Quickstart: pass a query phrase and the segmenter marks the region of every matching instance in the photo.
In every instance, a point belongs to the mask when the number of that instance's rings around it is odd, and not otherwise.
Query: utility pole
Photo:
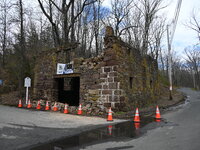
[[[169,29],[169,25],[167,25],[167,34],[168,50],[168,60],[169,66],[168,70],[169,80],[169,93],[170,91],[169,99],[171,100],[173,99],[172,94],[173,87],[172,86],[172,56],[171,47],[174,35],[176,28],[177,23],[180,10],[182,2],[182,0],[178,0],[177,7],[176,7],[174,19],[172,21],[171,26],[172,24],[172,29],[170,33]]]
[[[172,97],[172,57],[171,48],[171,44],[169,38],[169,25],[167,25],[167,35],[168,49],[168,66],[169,64],[168,68],[169,66],[168,70],[169,82],[169,94],[170,92],[169,98],[170,100],[174,99]]]

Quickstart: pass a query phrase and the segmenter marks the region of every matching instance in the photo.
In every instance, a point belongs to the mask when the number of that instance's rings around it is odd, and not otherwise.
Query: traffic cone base
[[[20,98],[18,105],[19,108],[23,107],[22,106],[22,100]]]
[[[78,110],[77,114],[80,115],[82,114],[82,104],[80,104]]]
[[[136,130],[140,128],[140,123],[139,122],[135,122],[134,125]]]
[[[136,108],[136,112],[134,118],[134,122],[140,122],[140,119],[139,112],[138,108]]]
[[[161,122],[161,119],[155,119],[156,122]]]
[[[108,113],[108,116],[107,121],[113,121],[112,113],[111,106]]]

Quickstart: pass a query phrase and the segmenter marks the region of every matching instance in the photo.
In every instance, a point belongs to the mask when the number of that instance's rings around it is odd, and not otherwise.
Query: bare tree
[[[98,55],[100,50],[99,41],[100,23],[100,9],[101,1],[99,0],[98,1],[97,5],[96,6],[94,2],[92,6],[93,8],[93,28],[95,40],[95,45],[96,55]]]
[[[73,0],[68,1],[66,0],[62,0],[61,3],[61,7],[60,4],[58,2],[51,0],[48,1],[51,9],[50,10],[52,10],[52,5],[56,8],[62,19],[62,29],[61,29],[63,36],[63,42],[62,44],[60,40],[61,34],[58,30],[58,26],[53,18],[53,14],[51,13],[52,11],[48,14],[44,7],[44,4],[40,1],[42,0],[38,0],[39,3],[43,13],[48,19],[52,25],[53,28],[56,35],[56,38],[58,45],[64,45],[70,42],[70,41],[73,42],[75,41],[75,23],[84,10],[86,6],[87,6],[96,2],[96,0],[83,0],[82,3],[81,7],[79,7],[78,12],[75,12],[75,1]],[[71,39],[71,40],[68,39],[72,38]],[[70,9],[71,7],[71,11]]]
[[[163,0],[139,0],[139,4],[137,3],[135,3],[136,8],[141,12],[143,19],[140,21],[144,22],[140,24],[143,31],[142,36],[142,43],[141,52],[144,56],[145,55],[148,53],[148,48],[149,38],[151,26],[156,17],[156,13],[157,14],[159,10],[163,9],[165,6],[162,7]]]
[[[124,1],[118,0],[112,0],[111,3],[112,8],[110,18],[109,16],[110,21],[108,22],[110,22],[110,26],[113,26],[114,28],[115,35],[120,37],[122,35],[123,31],[127,30],[128,29],[133,27],[133,26],[129,24],[129,26],[124,26],[124,22],[126,17],[129,16],[133,6],[133,0],[122,0]]]
[[[24,10],[22,0],[19,0],[19,11],[20,25],[20,41],[21,51],[25,51],[26,49],[25,36],[24,21]]]
[[[44,4],[40,1],[42,0],[38,0],[40,7],[42,11],[49,21],[51,23],[52,27],[52,33],[54,41],[55,47],[60,45],[61,44],[60,39],[59,30],[58,32],[58,27],[54,19],[53,18],[53,14],[52,10],[53,12],[52,8],[53,10],[52,5],[52,1],[50,0],[48,2],[49,10],[49,14],[48,14],[46,9],[45,11]]]
[[[189,47],[185,49],[185,53],[187,57],[187,60],[186,58],[188,65],[189,67],[190,65],[192,72],[193,70],[194,76],[194,84],[195,86],[193,87],[199,90],[200,86],[200,52],[199,48],[195,47]]]
[[[0,5],[1,10],[1,14],[0,19],[2,27],[0,33],[0,37],[2,45],[2,67],[4,67],[5,63],[5,55],[8,42],[8,34],[10,23],[10,22],[9,18],[8,13],[12,6],[11,2],[7,0],[3,0],[2,2],[1,0],[1,7]]]
[[[20,63],[19,66],[19,73],[18,77],[19,83],[20,94],[23,94],[21,93],[22,91],[23,80],[24,78],[26,73],[25,73],[27,69],[28,63],[26,59],[26,46],[25,35],[24,20],[25,20],[24,17],[24,6],[22,0],[19,0],[17,5],[18,9],[18,20],[20,25],[19,38],[19,44],[16,49],[18,51],[18,55]]]
[[[200,11],[196,11],[196,12],[193,10],[192,14],[189,20],[189,21],[184,25],[191,29],[197,33],[198,40],[200,41],[200,17],[198,17],[200,13],[198,12]]]
[[[152,58],[155,58],[153,59],[158,60],[159,54],[161,51],[162,47],[161,42],[162,44],[162,40],[164,36],[165,30],[166,32],[165,25],[166,27],[165,23],[165,19],[163,19],[163,17],[161,18],[157,18],[154,22],[150,31],[151,35],[150,33],[149,40],[149,52]]]

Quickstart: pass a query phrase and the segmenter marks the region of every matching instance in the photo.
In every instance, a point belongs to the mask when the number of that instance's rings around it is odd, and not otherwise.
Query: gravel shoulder
[[[163,91],[162,95],[156,102],[156,103],[148,105],[147,107],[139,108],[139,112],[142,117],[153,117],[155,114],[155,110],[157,105],[158,105],[161,112],[162,113],[164,113],[168,111],[170,107],[176,106],[181,104],[184,103],[187,97],[185,93],[181,90],[179,89],[175,89],[172,94],[173,99],[171,101],[169,98],[169,90],[166,88],[161,91]],[[129,119],[133,117],[135,113],[135,110],[130,110],[132,111],[124,112],[117,112],[112,115],[116,118],[123,119]]]

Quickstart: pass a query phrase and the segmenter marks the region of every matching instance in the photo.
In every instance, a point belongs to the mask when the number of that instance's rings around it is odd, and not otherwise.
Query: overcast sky
[[[190,17],[194,8],[195,10],[199,9],[200,12],[200,0],[182,0],[182,3],[178,21],[174,37],[172,45],[173,48],[178,54],[183,53],[184,48],[188,46],[194,45],[198,43],[197,35],[195,32],[188,28],[184,25],[186,22]],[[165,1],[170,5],[165,9],[165,10],[167,18],[170,20],[171,19],[174,17],[174,14],[178,0],[171,0],[171,2],[168,0]],[[110,3],[110,0],[105,0],[103,4],[108,7],[109,7]],[[167,43],[166,44],[167,46]]]
[[[182,4],[179,16],[179,18],[177,26],[174,37],[173,45],[174,49],[178,52],[181,52],[185,47],[197,44],[198,43],[197,34],[197,33],[190,29],[185,26],[184,24],[188,21],[192,14],[193,10],[197,10],[198,8],[200,11],[200,0],[182,0]],[[177,0],[173,0],[173,2],[169,8],[172,8],[174,11],[175,9]],[[175,5],[173,4],[174,2],[175,4]]]

